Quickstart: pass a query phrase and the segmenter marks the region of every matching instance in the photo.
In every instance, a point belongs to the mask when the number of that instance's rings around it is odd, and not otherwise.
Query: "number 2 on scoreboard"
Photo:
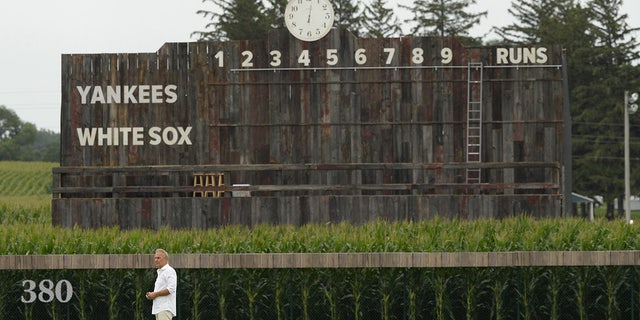
[[[425,50],[420,47],[412,48],[410,57],[412,65],[422,65],[425,61]],[[358,67],[366,64],[368,60],[367,55],[367,50],[363,48],[359,48],[354,52],[353,61]],[[254,52],[247,50],[241,52],[242,57],[241,64],[241,68],[250,68],[254,67]],[[297,57],[297,64],[307,67],[311,65],[312,57],[309,49],[303,49]],[[326,49],[326,63],[329,67],[338,65],[339,59],[338,49]],[[384,47],[383,54],[384,64],[388,66],[393,64],[393,62],[396,58],[396,48],[392,47]],[[282,53],[278,50],[273,50],[269,52],[270,60],[269,65],[276,68],[281,66],[282,62]],[[453,61],[453,52],[451,48],[445,47],[440,50],[440,62],[447,65]],[[214,55],[218,68],[223,68],[225,65],[224,55],[223,51],[219,51]]]

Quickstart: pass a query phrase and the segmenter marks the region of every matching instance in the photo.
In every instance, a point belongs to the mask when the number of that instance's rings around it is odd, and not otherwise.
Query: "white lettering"
[[[177,93],[176,95],[177,86],[175,85],[169,85],[165,87],[165,94],[168,98],[166,100],[167,103],[175,103],[177,100]]]
[[[496,48],[496,64],[543,64],[548,62],[547,48],[543,47],[530,47],[528,48],[518,47],[516,48]]]
[[[145,144],[145,129],[142,127],[112,127],[100,128],[97,127],[93,128],[76,128],[76,132],[80,146],[126,146],[131,145],[140,146]],[[193,145],[189,136],[193,127],[179,127],[168,127],[164,128],[158,127],[152,127],[148,130],[149,144],[154,146],[162,144],[171,146],[174,145]]]
[[[106,145],[113,145],[112,138],[112,128],[99,128],[98,135],[98,145],[103,146],[101,145],[105,145],[105,139],[106,141]]]
[[[523,60],[525,64],[532,63],[536,63],[536,48],[522,48],[521,50],[523,51],[522,56],[523,54]]]
[[[172,127],[167,127],[163,132],[163,141],[168,145],[174,145],[177,141],[178,137],[176,129]]]
[[[150,86],[148,85],[141,85],[139,86],[138,97],[138,102],[141,103],[148,103],[150,102],[149,98],[150,94]]]
[[[133,85],[135,86],[124,86],[124,103],[137,103],[136,99],[134,95],[137,86]]]
[[[100,103],[106,103],[102,89],[99,87],[95,87],[94,91],[93,89],[93,94],[91,100],[91,104]]]
[[[76,87],[81,96],[81,104],[86,104],[87,102],[87,98],[88,94],[91,89],[91,87],[89,86],[84,87],[78,86]]]
[[[95,138],[96,128],[84,128],[84,130],[81,128],[77,128],[77,133],[79,141],[81,146],[94,145],[95,143]]]
[[[162,140],[159,134],[159,133],[161,130],[161,128],[159,127],[152,127],[149,131],[149,135],[151,139],[150,142],[151,145],[158,145],[160,144]]]
[[[143,134],[144,128],[140,127],[134,127],[133,130],[133,139],[132,144],[137,146],[140,145],[144,145],[144,132]]]
[[[189,135],[191,131],[192,127],[187,127],[186,130],[184,128],[180,127],[176,128],[178,129],[181,135],[181,137],[179,141],[178,140],[178,145],[186,144],[188,145],[192,145],[192,143],[190,139],[189,140]]]
[[[80,96],[81,104],[99,104],[109,103],[121,104],[156,103],[154,104],[167,103],[171,104],[176,102],[178,97],[177,93],[177,85],[169,84],[171,85],[147,85],[101,86],[75,86]]]
[[[121,86],[108,86],[107,89],[107,103],[121,103],[120,95],[121,90]]]
[[[509,52],[510,62],[514,64],[518,64],[522,62],[522,48],[509,48]]]
[[[496,63],[499,64],[507,64],[508,62],[508,55],[509,57],[508,49],[504,48],[497,48],[496,51]]]
[[[132,129],[133,128],[127,127],[123,127],[125,128],[120,128],[120,132],[122,133],[123,141],[123,145],[125,145],[125,146],[129,144],[129,134],[131,133]]]
[[[539,47],[536,52],[537,58],[536,62],[540,64],[543,64],[548,62],[547,49],[546,47]]]
[[[151,102],[154,103],[162,103],[162,96],[163,98],[162,92],[163,86],[161,85],[152,85],[151,88]]]

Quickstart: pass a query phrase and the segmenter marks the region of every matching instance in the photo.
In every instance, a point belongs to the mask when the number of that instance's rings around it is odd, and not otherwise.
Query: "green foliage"
[[[639,272],[633,267],[575,267],[559,268],[531,267],[527,268],[433,268],[293,269],[263,269],[179,270],[178,300],[181,319],[465,319],[491,318],[495,319],[536,318],[555,319],[602,318],[618,319],[629,318],[631,295],[639,296]],[[337,252],[398,252],[594,250],[637,250],[640,245],[639,226],[600,219],[594,222],[577,219],[535,219],[523,216],[502,220],[464,220],[435,218],[427,221],[393,223],[377,221],[360,225],[347,224],[307,225],[301,227],[260,225],[253,228],[230,226],[209,230],[122,230],[115,228],[90,229],[53,227],[47,219],[51,214],[49,190],[35,187],[49,182],[52,164],[2,163],[3,180],[30,181],[31,188],[19,187],[17,182],[1,192],[8,193],[15,188],[23,188],[25,195],[2,196],[3,221],[0,225],[0,254],[148,254],[158,247],[164,247],[172,253]],[[4,319],[118,319],[124,317],[142,320],[148,316],[150,306],[143,293],[152,287],[155,274],[150,270],[46,270],[0,271],[0,282],[10,285],[0,287],[0,317]],[[24,304],[15,298],[23,293],[20,284],[23,279],[58,281],[64,279],[73,285],[74,297],[67,305],[59,302]]]
[[[487,11],[476,13],[470,12],[469,7],[477,2],[474,0],[414,0],[412,6],[408,7],[414,15],[411,21],[416,23],[411,32],[416,35],[425,35],[445,37],[446,36],[466,36],[471,28],[478,24],[482,18],[487,15]]]
[[[359,226],[346,223],[296,226],[286,225],[279,226],[259,225],[252,228],[235,225],[207,230],[121,230],[117,228],[104,228],[93,230],[84,230],[80,228],[65,229],[51,226],[51,189],[52,170],[58,164],[50,163],[0,162],[0,223],[0,254],[109,253],[147,253],[158,247],[165,247],[172,253],[222,253],[323,252],[464,252],[578,250],[635,250],[640,248],[640,233],[636,231],[640,226],[626,224],[622,221],[608,222],[602,218],[590,223],[581,219],[536,219],[524,216],[501,220],[484,219],[478,220],[466,220],[437,218],[416,222],[396,222],[374,221]]]
[[[201,40],[242,40],[265,39],[270,29],[277,25],[284,25],[282,16],[284,11],[283,2],[275,1],[271,4],[271,7],[266,7],[262,0],[205,0],[202,2],[212,2],[214,6],[214,10],[200,10],[196,13],[211,20],[206,26],[211,31],[198,31],[191,34],[197,36]]]
[[[620,164],[624,156],[623,147],[624,126],[623,111],[624,91],[639,88],[640,67],[629,64],[638,57],[637,43],[626,23],[626,15],[620,14],[621,2],[616,0],[592,0],[585,9],[578,5],[569,10],[564,28],[568,34],[554,32],[556,43],[567,43],[570,77],[571,111],[574,123],[573,129],[574,185],[576,191],[585,194],[598,194],[604,196],[605,202],[612,203],[614,198],[622,198],[623,190],[623,168]],[[638,189],[638,162],[634,161],[632,165],[632,189]],[[638,141],[631,141],[631,159],[638,157]],[[634,125],[630,136],[637,136],[638,130]],[[607,214],[613,216],[612,206]],[[630,122],[637,123],[633,116]]]
[[[397,16],[395,16],[393,8],[386,7],[387,2],[384,0],[373,0],[370,4],[366,5],[363,13],[364,17],[362,24],[364,28],[364,36],[374,38],[383,38],[387,37],[398,36],[402,33]]]
[[[58,166],[58,163],[44,162],[26,162],[0,161],[0,181],[3,181],[0,185],[0,200],[6,197],[14,197],[13,199],[19,201],[24,199],[20,197],[39,196],[51,196],[52,174],[52,169]],[[30,204],[26,201],[22,201],[23,204]],[[3,199],[8,201],[10,199]]]
[[[506,41],[512,43],[526,44],[547,43],[563,43],[561,42],[550,42],[549,38],[555,36],[558,32],[558,28],[565,29],[567,22],[567,11],[575,7],[574,0],[537,0],[535,1],[528,0],[524,1],[512,1],[512,7],[507,10],[517,20],[509,25],[496,29],[497,33]]]
[[[16,112],[0,104],[0,141],[4,141],[10,139],[14,137],[19,133],[21,129],[22,123]]]
[[[121,230],[117,228],[104,228],[93,230],[84,230],[80,228],[65,229],[40,223],[43,219],[31,218],[39,223],[23,223],[20,219],[9,218],[17,211],[8,211],[5,223],[0,226],[0,254],[57,254],[84,253],[88,254],[109,253],[116,254],[147,253],[158,247],[165,247],[172,253],[250,253],[273,252],[438,252],[492,251],[599,250],[635,250],[640,247],[640,235],[635,234],[636,226],[629,226],[622,222],[609,222],[603,221],[588,223],[578,219],[558,220],[512,219],[492,222],[494,233],[488,236],[484,222],[466,221],[462,222],[439,219],[417,222],[388,223],[381,221],[355,226],[346,223],[331,226],[313,225],[301,227],[260,225],[253,229],[237,226],[230,226],[208,230]],[[437,234],[425,235],[426,230],[440,228],[447,231]],[[367,233],[373,229],[381,232]],[[544,235],[545,239],[539,239],[538,235]],[[278,236],[287,233],[286,237]]]
[[[0,161],[16,160],[23,161],[53,161],[58,162],[60,158],[59,153],[60,146],[59,135],[47,130],[38,130],[34,124],[22,121],[13,110],[0,105]]]
[[[362,24],[364,21],[363,16],[361,10],[361,0],[332,0],[331,2],[334,8],[335,20],[333,24],[339,28],[345,28],[352,32],[354,35],[358,36],[360,33]]]

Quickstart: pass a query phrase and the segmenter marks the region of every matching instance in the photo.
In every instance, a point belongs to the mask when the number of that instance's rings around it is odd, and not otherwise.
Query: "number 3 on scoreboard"
[[[425,53],[424,49],[420,47],[416,47],[411,50],[411,63],[414,65],[422,65],[425,61]],[[357,66],[361,66],[367,63],[367,50],[363,48],[359,48],[354,51],[353,62]],[[254,67],[254,52],[247,50],[241,52],[242,56],[241,63],[241,68],[250,68]],[[329,66],[335,66],[339,64],[339,54],[338,49],[326,49],[326,64]],[[384,47],[383,54],[384,64],[388,66],[393,64],[393,62],[396,58],[396,48],[392,47]],[[297,57],[297,64],[307,67],[311,65],[312,57],[308,49],[303,49]],[[273,68],[281,67],[282,63],[282,53],[278,50],[273,50],[269,52],[270,59],[269,64]],[[443,64],[450,64],[453,60],[453,52],[451,48],[446,47],[441,49],[440,54],[440,62]],[[224,55],[223,51],[218,51],[214,56],[219,68],[223,68],[225,65]]]

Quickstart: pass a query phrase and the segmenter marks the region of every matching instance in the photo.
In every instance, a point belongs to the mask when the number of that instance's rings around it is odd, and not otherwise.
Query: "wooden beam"
[[[326,268],[452,268],[547,267],[602,266],[640,266],[640,251],[633,251],[525,251],[503,252],[382,252],[360,253],[255,253],[233,254],[170,254],[170,263],[174,268],[211,269],[273,269]],[[70,254],[68,255],[0,255],[0,270],[82,269],[146,269],[154,267],[152,254]]]

